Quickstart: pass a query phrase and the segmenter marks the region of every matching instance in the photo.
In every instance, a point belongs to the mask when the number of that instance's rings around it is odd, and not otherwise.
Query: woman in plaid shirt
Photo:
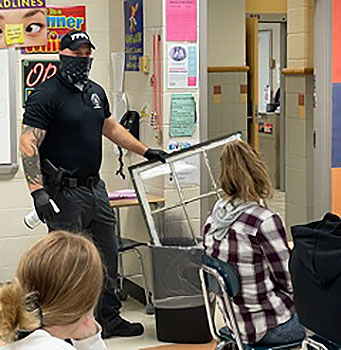
[[[224,199],[218,200],[204,227],[204,243],[206,254],[210,256],[227,262],[234,266],[239,274],[241,283],[241,291],[233,300],[233,305],[242,339],[246,343],[251,344],[255,343],[272,344],[290,342],[303,339],[305,335],[304,328],[297,320],[292,299],[292,289],[288,267],[289,253],[285,230],[280,216],[260,204],[261,201],[272,196],[272,186],[264,163],[260,158],[257,152],[244,141],[237,140],[227,144],[222,152],[220,182],[225,195]]]

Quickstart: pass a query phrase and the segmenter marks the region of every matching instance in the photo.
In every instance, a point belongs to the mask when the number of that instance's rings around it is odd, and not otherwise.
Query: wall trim
[[[285,75],[314,75],[314,68],[312,67],[294,67],[290,68],[284,68],[281,72]]]
[[[207,71],[210,73],[223,72],[247,72],[251,69],[250,68],[249,66],[218,66],[216,67],[208,67]]]

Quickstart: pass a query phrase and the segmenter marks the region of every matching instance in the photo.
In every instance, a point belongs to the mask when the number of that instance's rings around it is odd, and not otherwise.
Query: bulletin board
[[[14,173],[18,170],[17,160],[16,139],[17,141],[16,132],[17,134],[16,125],[16,96],[15,81],[16,83],[15,74],[15,53],[14,49],[2,49],[0,52],[0,84],[2,92],[0,96],[0,174],[5,174]]]

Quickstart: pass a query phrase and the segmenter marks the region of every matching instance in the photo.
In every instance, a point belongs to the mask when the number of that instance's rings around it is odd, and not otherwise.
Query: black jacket
[[[338,216],[328,213],[322,220],[310,223],[306,225],[298,225],[292,227],[292,233],[294,241],[294,248],[289,265],[292,279],[294,294],[294,302],[299,319],[302,324],[311,330],[341,345],[341,324],[340,320],[341,316],[341,220]]]

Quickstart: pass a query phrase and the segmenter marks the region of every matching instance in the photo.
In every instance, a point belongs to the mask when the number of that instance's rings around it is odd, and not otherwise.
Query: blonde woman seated
[[[298,321],[294,308],[292,297],[292,288],[288,269],[289,251],[286,236],[286,232],[280,216],[262,205],[261,201],[270,197],[272,193],[271,183],[265,165],[261,160],[257,152],[244,141],[236,140],[226,145],[221,155],[221,165],[220,182],[225,196],[215,204],[214,210],[207,220],[204,230],[204,243],[206,254],[212,257],[229,263],[234,266],[239,274],[241,283],[241,292],[234,298],[233,303],[239,328],[243,342],[250,344],[257,343],[268,344],[287,343],[303,339],[305,335],[304,328]]]
[[[107,349],[100,335],[101,329],[92,316],[102,288],[103,276],[103,270],[100,256],[94,244],[84,237],[60,231],[49,234],[43,238],[37,243],[24,255],[19,264],[14,282],[2,285],[0,289],[0,343],[8,345],[0,346],[0,350],[70,350],[75,349],[100,350]],[[65,341],[66,338],[71,339],[73,346]]]

